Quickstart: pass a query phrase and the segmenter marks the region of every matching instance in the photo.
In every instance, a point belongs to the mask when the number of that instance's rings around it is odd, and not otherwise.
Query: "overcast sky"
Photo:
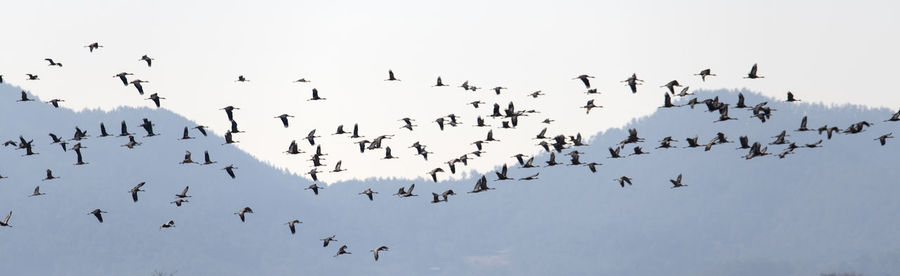
[[[802,100],[830,104],[850,103],[895,109],[900,96],[888,88],[898,71],[900,41],[896,35],[900,5],[895,1],[626,1],[376,1],[15,1],[4,4],[0,25],[4,27],[0,58],[0,71],[5,81],[21,86],[44,99],[65,98],[64,105],[75,109],[151,105],[131,87],[124,87],[113,75],[124,70],[147,82],[144,89],[167,98],[162,106],[223,133],[229,125],[221,107],[232,105],[240,107],[235,116],[245,134],[236,135],[240,147],[263,160],[298,173],[310,170],[307,158],[283,155],[288,143],[317,128],[330,165],[341,158],[349,171],[344,177],[417,177],[450,159],[475,149],[469,143],[482,138],[488,130],[470,127],[476,116],[488,114],[490,106],[477,110],[464,104],[476,100],[504,105],[513,100],[518,108],[539,110],[514,131],[494,130],[504,144],[487,148],[488,156],[472,165],[484,171],[518,153],[536,153],[532,136],[545,126],[538,122],[548,117],[556,120],[548,134],[591,135],[655,111],[662,101],[663,84],[674,78],[693,89],[746,88],[782,99],[790,89]],[[363,135],[398,134],[388,143],[402,159],[377,163],[383,152],[360,155],[348,137],[328,137],[340,123],[348,128],[359,122]],[[441,132],[432,120],[451,113],[459,115],[465,126]],[[572,77],[582,74],[597,76],[591,81],[603,94],[596,96],[585,95],[583,85]],[[634,96],[620,82],[633,73],[647,81]],[[407,146],[419,140],[435,153],[425,163]],[[481,88],[508,87],[499,97],[485,89],[467,93],[457,86],[466,80]],[[403,117],[417,118],[419,127],[412,133],[399,129]],[[741,78],[755,62],[766,79],[748,80]],[[290,129],[283,129],[275,116],[284,113],[296,115]],[[718,75],[704,83],[692,74],[709,67]],[[586,115],[582,107],[589,98],[605,108]],[[326,101],[308,102],[311,88],[317,88]],[[156,59],[151,69],[138,60],[144,53]],[[97,41],[106,46],[90,54],[84,45]],[[524,95],[539,89],[549,95],[534,100]],[[43,59],[48,57],[64,64],[62,68],[48,67]],[[383,82],[391,68],[402,82]],[[431,88],[438,75],[452,87]],[[24,81],[26,73],[39,74],[41,81]],[[302,76],[313,81],[307,84],[291,83]],[[251,82],[235,83],[237,75],[245,75]]]

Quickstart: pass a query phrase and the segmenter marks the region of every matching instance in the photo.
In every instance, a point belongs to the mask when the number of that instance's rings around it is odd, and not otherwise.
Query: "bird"
[[[83,47],[89,48],[89,52],[93,52],[93,51],[105,46],[100,45],[98,42],[94,42],[87,45]]]
[[[296,232],[295,224],[302,224],[302,221],[298,220],[299,219],[296,219],[289,221],[286,223],[285,224],[289,226],[290,231],[292,235],[296,233]]]
[[[314,145],[315,145],[315,138],[319,138],[321,136],[315,136],[316,129],[313,129],[313,130],[309,132],[307,136],[305,137],[311,146]]]
[[[366,195],[369,199],[371,201],[373,201],[373,194],[378,194],[378,192],[375,192],[370,189],[372,188],[367,188],[366,190],[358,194],[362,195]]]
[[[0,221],[0,227],[12,227],[9,223],[9,218],[10,220],[12,212],[11,210],[3,221]]]
[[[339,248],[338,252],[332,257],[336,257],[340,255],[347,254],[353,254],[350,252],[345,250],[349,247],[347,245],[343,245]]]
[[[676,105],[672,104],[671,97],[668,93],[664,93],[664,105],[660,108],[667,108],[676,107]]]
[[[335,165],[334,170],[330,171],[335,173],[337,172],[346,171],[346,169],[342,169],[341,167],[342,163],[343,162],[339,160]]]
[[[189,131],[187,126],[185,126],[183,130],[183,136],[178,140],[185,140],[194,139],[194,137],[189,136]]]
[[[46,172],[46,177],[41,181],[51,180],[60,178],[61,177],[57,177],[53,176],[52,171],[53,170],[47,169]]]
[[[811,129],[808,129],[807,126],[807,116],[804,116],[801,121],[801,123],[800,127],[796,130],[794,131],[800,131],[798,132],[807,131],[811,131]]]
[[[501,90],[506,89],[508,88],[505,87],[497,86],[492,89],[495,93],[496,95],[500,95],[501,91]]]
[[[706,82],[705,81],[705,78],[709,76],[716,76],[716,75],[711,73],[711,69],[707,69],[709,68],[701,70],[698,74],[693,74],[701,76],[702,81]]]
[[[580,79],[582,81],[586,88],[590,89],[591,87],[590,83],[589,78],[595,78],[592,76],[584,74],[583,74],[579,76],[572,79],[574,80],[576,79]]]
[[[140,182],[129,191],[129,192],[132,196],[133,202],[137,202],[138,200],[138,192],[142,192],[146,190],[144,190],[139,189],[145,185],[145,182]]]
[[[40,192],[40,187],[38,186],[36,186],[33,192],[29,197],[44,195],[46,194]]]
[[[326,98],[319,97],[318,90],[315,88],[313,88],[312,91],[312,97],[306,101],[313,101],[322,100],[326,100]]]
[[[253,210],[249,207],[243,207],[243,208],[239,210],[240,211],[233,213],[239,216],[242,222],[245,222],[245,214],[248,213],[253,213]]]
[[[240,110],[240,108],[232,106],[230,106],[230,105],[220,109],[225,111],[229,121],[233,121],[233,111],[236,110]]]
[[[626,183],[629,185],[632,185],[632,178],[630,178],[626,176],[622,176],[613,180],[618,182],[620,185],[620,186],[624,188]]]
[[[177,206],[175,207],[180,207],[183,203],[190,202],[187,200],[181,199],[178,199],[170,203],[170,204],[174,204]]]
[[[284,128],[288,128],[289,126],[288,118],[290,117],[294,117],[294,116],[287,114],[283,114],[273,117],[275,118],[279,118],[281,121],[284,127]]]
[[[175,227],[175,223],[174,220],[169,220],[169,221],[165,223],[160,226],[160,229],[164,229],[171,228]],[[149,61],[148,62],[149,64]]]
[[[129,147],[127,148],[132,149],[136,146],[141,145],[141,143],[136,141],[134,137],[135,136],[128,135],[129,141],[127,144],[121,145],[124,147]]]
[[[435,87],[448,86],[446,85],[442,82],[442,80],[440,76],[439,76],[438,75],[436,82],[437,83],[433,86]]]
[[[249,82],[249,78],[248,80],[245,76],[241,75],[239,75],[236,81],[235,79],[235,82]]]
[[[293,81],[296,83],[307,83],[311,82],[311,81],[304,78],[300,78],[300,79]]]
[[[138,79],[128,82],[130,83],[136,88],[140,95],[144,95],[144,91],[141,83],[147,83],[150,81],[145,81]]]
[[[227,130],[225,134],[224,133],[225,144],[230,144],[237,143],[240,141],[237,141],[233,140],[232,132],[231,130]]]
[[[539,172],[532,175],[518,179],[521,180],[534,180],[538,179],[538,177],[540,173]]]
[[[487,186],[487,182],[486,178],[483,174],[482,177],[476,182],[475,186],[472,191],[468,192],[471,193],[477,193],[484,192],[489,190],[493,190],[495,188],[490,188]]]
[[[148,67],[151,67],[153,58],[151,58],[147,55],[142,55],[142,56],[139,60],[145,61],[147,63]]]
[[[319,186],[314,183],[310,185],[306,188],[303,190],[312,190],[314,193],[314,195],[318,195],[319,191],[319,189],[324,189],[324,187]]]
[[[633,94],[637,92],[637,85],[641,85],[643,84],[643,80],[641,80],[636,77],[636,73],[633,73],[633,75],[627,79],[622,81],[623,82],[624,82],[628,85],[630,89]]]
[[[795,98],[793,93],[790,91],[788,91],[787,94],[787,98],[786,102],[791,102],[800,101],[800,99]]]
[[[61,63],[55,62],[53,59],[49,58],[47,58],[43,59],[49,62],[48,66],[54,66],[61,67],[64,65]]]
[[[27,79],[25,80],[40,80],[38,75],[29,73],[25,75],[27,76]]]
[[[391,148],[389,147],[385,147],[385,157],[382,159],[396,159],[397,157],[392,156],[391,152]]]
[[[226,171],[229,176],[233,179],[236,177],[234,171],[236,169],[238,169],[238,167],[234,167],[233,165],[229,165],[222,169]]]
[[[59,102],[65,102],[65,100],[57,99],[53,99],[49,101],[46,103],[50,103],[54,108],[59,108]]]
[[[158,96],[158,93],[152,93],[149,98],[145,98],[148,100],[152,100],[158,109],[160,106],[160,100],[162,99],[166,99],[166,98]]]
[[[875,139],[876,140],[880,141],[881,146],[884,146],[886,143],[886,139],[890,138],[894,138],[892,135],[892,133],[887,133],[889,134],[882,135]]]
[[[88,215],[89,215],[93,214],[97,219],[100,222],[98,223],[103,223],[103,220],[102,213],[108,213],[105,211],[100,210],[102,209],[94,209],[94,210],[88,213]]]
[[[35,99],[28,98],[28,97],[27,93],[23,90],[20,94],[20,99],[16,101],[19,102],[35,101],[33,100]]]
[[[318,171],[315,167],[305,174],[309,174],[313,180],[314,181],[318,181],[317,174],[321,171]]]
[[[675,180],[671,180],[670,178],[670,181],[673,185],[672,189],[673,188],[678,188],[680,187],[687,186],[686,184],[682,184],[682,174],[679,174]]]
[[[436,168],[428,172],[429,176],[430,174],[432,178],[435,183],[437,182],[437,173],[442,172],[444,172],[445,171],[441,168]]]
[[[373,252],[375,261],[378,261],[379,257],[379,252],[382,251],[387,251],[390,249],[386,246],[380,246],[373,250],[370,250],[370,252]]]
[[[398,79],[396,79],[394,74],[392,70],[389,70],[389,75],[388,79],[384,80],[387,81],[401,81]]]
[[[335,239],[335,235],[332,235],[332,236],[321,239],[319,239],[323,241],[323,247],[327,247],[331,241],[339,241]]]
[[[497,177],[498,178],[494,181],[503,180],[512,180],[512,178],[510,178],[507,176],[508,170],[508,168],[506,164],[504,164],[500,171],[495,173]]]
[[[536,91],[531,93],[526,96],[529,96],[536,99],[537,98],[542,95],[546,95],[540,90],[538,90]],[[477,106],[476,107],[477,109]]]
[[[199,164],[191,159],[191,152],[186,150],[183,161],[180,162],[180,164],[189,164],[193,163],[194,164]]]
[[[747,79],[751,79],[764,78],[764,76],[759,76],[757,73],[758,69],[758,65],[755,63],[752,67],[749,73],[743,78]]]
[[[399,127],[402,128],[400,129],[405,128],[411,131],[413,131],[413,127],[418,126],[411,123],[416,120],[414,120],[407,117],[399,120],[404,122],[404,126]]]
[[[590,114],[589,113],[592,108],[601,108],[604,106],[595,105],[593,99],[590,100],[589,99],[585,106],[580,107],[582,108],[586,108],[586,114]]]
[[[117,136],[122,137],[124,137],[133,135],[133,133],[129,133],[127,129],[127,126],[126,121],[123,120],[121,123],[120,128],[120,134]]]
[[[122,82],[124,86],[127,86],[129,82],[127,79],[128,74],[129,75],[134,75],[131,73],[125,72],[121,72],[113,76],[114,78],[118,77]]]
[[[419,195],[413,194],[414,187],[415,189],[415,184],[411,184],[411,185],[408,190],[401,186],[396,194],[393,194],[401,197],[408,197],[417,196]]]
[[[180,199],[192,197],[189,195],[187,195],[188,189],[189,191],[189,186],[186,186],[183,191],[179,194],[175,194],[175,197]]]
[[[659,87],[664,87],[668,88],[668,89],[671,94],[675,94],[674,89],[674,87],[682,87],[677,80],[672,80],[666,84]]]

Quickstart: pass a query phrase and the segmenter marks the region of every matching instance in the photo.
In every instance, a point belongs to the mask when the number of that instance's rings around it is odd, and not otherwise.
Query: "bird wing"
[[[187,195],[188,189],[189,191],[189,186],[186,186],[181,194],[183,196]]]

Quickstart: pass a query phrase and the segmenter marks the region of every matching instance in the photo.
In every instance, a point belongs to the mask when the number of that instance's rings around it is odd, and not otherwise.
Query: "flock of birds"
[[[676,79],[659,86],[665,90],[662,108],[705,106],[707,112],[717,112],[720,116],[713,122],[721,122],[739,119],[728,114],[731,108],[749,110],[750,116],[764,123],[773,116],[775,109],[768,107],[766,102],[746,104],[741,93],[734,105],[721,101],[718,97],[707,99],[690,98],[685,105],[673,105],[673,98],[694,95]],[[596,173],[601,163],[581,161],[583,153],[574,148],[587,145],[580,134],[570,135],[548,135],[546,126],[534,138],[549,156],[544,168],[563,164],[587,167],[591,173]],[[494,127],[479,115],[473,127],[488,128],[485,138],[471,142],[475,150],[465,153],[426,173],[433,182],[438,182],[440,173],[456,173],[458,164],[467,165],[470,159],[480,157],[487,145],[501,142],[493,133]],[[823,141],[797,144],[786,139],[787,131],[783,130],[766,145],[758,141],[751,143],[748,136],[739,137],[739,149],[748,150],[742,158],[751,159],[773,154],[768,152],[769,145],[785,145],[785,149],[773,155],[784,158],[798,148],[820,148]],[[333,135],[348,135],[361,153],[383,150],[385,159],[397,159],[387,142],[394,134],[379,135],[369,140],[360,135],[358,123],[349,132],[341,125],[337,127]],[[500,121],[499,128],[516,128],[520,118],[539,112],[537,110],[518,110],[511,101],[504,110],[499,103],[494,103],[491,112],[485,117]],[[317,185],[319,168],[325,166],[322,145],[316,143],[317,133],[314,128],[304,138],[314,150],[310,157],[312,168],[308,173],[314,183],[306,188],[316,195],[325,187]],[[82,141],[89,137],[88,132],[76,126],[73,137],[68,140],[50,132],[51,144],[59,144],[63,151],[73,150],[76,155],[76,166],[89,164],[82,156]],[[871,122],[861,121],[842,129],[836,126],[807,127],[807,117],[803,116],[797,132],[816,131],[830,140],[835,133],[856,134],[871,126]],[[650,154],[641,146],[633,146],[630,153],[622,152],[628,145],[644,142],[636,129],[629,129],[629,135],[608,150],[611,159],[624,158],[628,156]],[[129,139],[122,147],[132,149],[142,145],[129,130],[126,121],[121,121],[119,134],[111,134],[101,122],[98,137],[120,137]],[[707,152],[714,146],[733,142],[723,133],[719,132],[704,144],[697,136],[685,138],[688,148],[703,148]],[[245,132],[239,130],[235,117],[238,107],[228,106],[222,108],[231,127],[224,134],[224,145],[236,143],[235,135]],[[24,156],[37,156],[33,140],[20,135],[18,139],[4,142],[3,146],[24,150]],[[144,95],[143,79],[132,79],[133,73],[123,72],[113,75],[125,86],[132,85],[140,95]],[[451,114],[432,120],[440,130],[461,125],[457,115]],[[205,151],[202,163],[193,160],[191,151],[186,151],[181,164],[213,165],[219,162],[211,160],[209,151]],[[450,196],[458,195],[451,189],[441,192],[431,192],[431,204],[448,202]],[[469,193],[479,193],[493,190],[486,175],[482,175]],[[142,137],[149,139],[159,135],[154,130],[155,123],[144,117],[139,126],[147,133]],[[202,135],[207,136],[206,126],[184,126],[181,140],[195,139],[189,130],[194,129]],[[591,84],[592,76],[584,74],[572,79],[582,81],[587,94],[600,94]],[[634,74],[622,81],[635,94],[644,81]],[[514,155],[521,168],[536,168],[534,156]],[[505,163],[495,174],[495,181],[517,180],[509,174],[509,166]],[[426,145],[416,142],[408,148],[415,148],[415,155],[427,160],[430,153]],[[407,187],[401,187],[393,195],[403,198],[414,197],[415,183]],[[170,203],[179,206],[189,202],[188,186]],[[660,139],[658,149],[675,148],[677,140],[670,136]],[[400,129],[414,131],[418,126],[413,118],[402,118]],[[304,154],[297,141],[292,140],[284,153],[293,155]],[[243,223],[253,210],[247,205],[234,213]],[[128,191],[135,203],[146,182],[141,182]],[[623,188],[632,184],[633,179],[627,175],[612,179]],[[680,174],[670,180],[673,189],[687,186]],[[696,74],[703,82],[715,76],[710,69],[705,69]],[[289,113],[275,116],[285,128],[291,127]],[[754,64],[744,79],[765,78],[758,74],[758,66]],[[148,99],[158,108],[165,98],[153,92]],[[601,107],[592,98],[583,107],[587,113]],[[222,168],[230,178],[236,178],[237,166],[229,165]],[[466,81],[458,87],[474,92],[483,88]],[[292,219],[285,223],[293,235],[297,227],[303,221]],[[102,223],[105,210],[95,209],[88,213]],[[378,192],[368,188],[359,194],[372,201]],[[309,101],[324,101],[317,89],[312,88]],[[383,245],[371,250],[375,260],[379,260],[379,252],[388,251],[388,247]],[[346,244],[339,247],[335,257],[351,253]],[[883,147],[892,133],[888,133],[875,138]],[[23,90],[17,102],[35,101]],[[154,58],[144,55],[139,60],[151,68]],[[330,173],[347,171],[338,160]],[[324,248],[337,240],[333,235],[322,239]],[[103,47],[96,42],[85,46],[91,53]],[[49,181],[59,178],[48,168],[44,180]],[[40,81],[38,74],[30,73],[26,75],[25,81]],[[160,225],[160,229],[175,228],[175,222],[170,220]],[[517,179],[523,181],[538,179],[540,172]],[[47,57],[48,66],[63,67],[62,63]],[[388,70],[388,78],[384,81],[400,81],[392,70]],[[786,103],[799,101],[792,92],[787,92]],[[556,160],[556,154],[564,152],[569,158],[568,162]],[[450,86],[438,76],[433,87]],[[885,121],[890,122],[900,121],[900,110]],[[47,102],[57,109],[63,99],[52,99]],[[497,86],[489,89],[498,95],[508,88]],[[0,226],[10,227],[11,210]],[[38,185],[30,196],[44,196]],[[535,98],[545,95],[541,90],[526,95]],[[474,100],[470,104],[477,109],[486,102]],[[247,77],[240,75],[234,82],[250,82]],[[304,84],[312,82],[303,77],[292,82]],[[554,121],[548,118],[540,122],[549,125]],[[0,84],[4,80],[0,74]]]

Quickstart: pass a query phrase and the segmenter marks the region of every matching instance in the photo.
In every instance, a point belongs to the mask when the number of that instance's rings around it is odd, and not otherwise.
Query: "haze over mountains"
[[[581,148],[581,162],[602,162],[595,174],[583,166],[560,166],[523,169],[510,160],[510,175],[517,178],[540,172],[538,181],[494,181],[493,173],[487,173],[491,191],[468,195],[476,179],[435,182],[423,178],[412,180],[347,181],[328,186],[317,197],[305,189],[311,181],[265,165],[211,133],[207,138],[191,129],[192,140],[179,140],[183,127],[196,124],[165,110],[124,108],[107,113],[96,111],[74,112],[39,102],[16,103],[19,88],[0,84],[0,136],[1,140],[34,139],[36,156],[21,157],[22,150],[0,147],[0,184],[0,212],[12,210],[11,228],[0,229],[5,249],[0,254],[6,272],[14,274],[73,275],[94,274],[147,275],[154,271],[177,271],[177,275],[279,275],[305,273],[340,275],[414,274],[419,275],[585,275],[813,275],[825,272],[856,272],[871,276],[900,272],[898,180],[900,173],[891,168],[900,144],[891,139],[884,147],[872,139],[896,129],[899,122],[883,122],[894,110],[787,103],[744,91],[748,106],[766,100],[776,111],[765,124],[750,116],[750,111],[732,108],[730,115],[738,120],[714,123],[719,113],[704,112],[705,106],[662,109],[625,127],[596,134]],[[736,150],[738,135],[766,144],[784,129],[798,145],[824,140],[821,148],[800,148],[783,159],[773,155],[744,160],[747,150]],[[83,152],[88,165],[74,166],[75,154],[50,143],[49,131],[69,139],[76,126],[89,131]],[[636,128],[648,155],[609,159],[608,149],[627,137],[627,128]],[[844,128],[863,119],[875,124],[859,134],[837,134],[830,140],[814,131],[795,132],[803,116],[809,116],[809,129],[825,125]],[[124,137],[98,137],[100,121],[115,135],[123,119],[142,145],[129,150]],[[686,147],[685,138],[698,135],[703,144],[719,131],[736,143],[717,144],[709,151]],[[178,164],[188,149],[199,162],[207,149],[216,165]],[[726,103],[735,103],[738,91],[719,91],[697,94],[700,99],[718,96]],[[429,204],[431,191],[439,193],[449,188],[459,194],[440,204]],[[152,120],[161,136],[142,138],[141,117]],[[190,202],[180,207],[168,203],[189,184]],[[415,182],[417,197],[399,198],[390,194]],[[658,139],[672,135],[678,148],[656,149]],[[256,211],[242,224],[234,213],[246,205]],[[376,263],[367,251],[381,245],[391,246]],[[97,207],[109,212],[101,225],[87,213]],[[139,201],[133,202],[128,190],[146,180]],[[671,190],[669,180],[682,173],[685,187]],[[625,175],[633,178],[633,185],[622,188],[612,179]],[[284,223],[295,218],[303,221],[292,236]],[[235,180],[228,177],[221,168],[231,163],[238,167]],[[351,255],[332,257],[341,244],[348,244]],[[359,193],[368,187],[379,192],[371,202]],[[333,235],[339,240],[322,249],[320,239]],[[47,168],[61,179],[41,181]],[[159,225],[173,219],[177,227],[159,230]],[[45,196],[27,197],[38,184]],[[779,153],[786,145],[768,145],[770,153]],[[543,167],[547,153],[535,157],[535,164]],[[568,164],[568,156],[557,154],[557,161]]]

